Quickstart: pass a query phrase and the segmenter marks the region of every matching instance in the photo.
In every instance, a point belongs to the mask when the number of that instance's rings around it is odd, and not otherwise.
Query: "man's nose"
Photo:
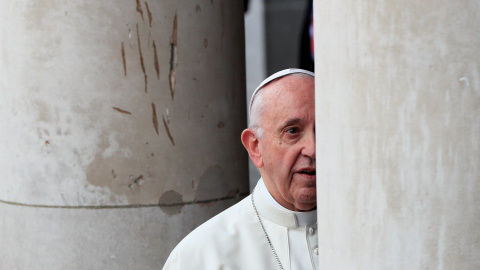
[[[304,138],[304,143],[302,151],[302,155],[315,159],[316,157],[315,135],[315,133],[313,132],[308,132]]]

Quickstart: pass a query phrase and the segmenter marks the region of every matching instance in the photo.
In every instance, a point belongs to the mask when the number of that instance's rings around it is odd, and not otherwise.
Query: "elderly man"
[[[313,73],[298,69],[287,69],[274,74],[261,83],[254,93],[250,103],[250,126],[241,134],[241,140],[254,164],[260,169],[261,178],[251,195],[200,226],[179,243],[167,260],[164,269],[288,269],[296,270],[318,269],[318,250],[316,211],[315,129],[314,80]]]

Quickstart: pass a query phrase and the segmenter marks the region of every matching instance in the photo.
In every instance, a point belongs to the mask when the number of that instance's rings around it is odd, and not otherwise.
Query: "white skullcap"
[[[251,108],[253,103],[254,98],[261,88],[270,82],[278,78],[280,78],[290,74],[301,73],[309,75],[313,77],[315,77],[314,73],[306,70],[294,68],[288,68],[290,69],[285,69],[277,72],[267,78],[263,81],[261,83],[255,90],[252,95],[251,98],[249,106],[249,112],[251,112]]]

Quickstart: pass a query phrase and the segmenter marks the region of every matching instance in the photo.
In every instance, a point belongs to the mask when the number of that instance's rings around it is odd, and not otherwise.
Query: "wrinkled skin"
[[[273,197],[279,204],[292,211],[307,211],[316,207],[315,143],[315,115],[314,92],[314,77],[288,75],[269,84],[262,89],[265,106],[260,122],[264,131],[262,137],[258,137],[254,130],[246,129],[242,134],[242,141],[255,165],[259,170],[267,188]]]

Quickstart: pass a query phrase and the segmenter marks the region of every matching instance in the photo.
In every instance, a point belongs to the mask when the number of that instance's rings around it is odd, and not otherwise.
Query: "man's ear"
[[[248,152],[250,158],[256,167],[259,168],[263,167],[263,161],[259,147],[259,141],[254,132],[252,129],[246,129],[242,132],[241,137],[241,139],[244,146]]]

